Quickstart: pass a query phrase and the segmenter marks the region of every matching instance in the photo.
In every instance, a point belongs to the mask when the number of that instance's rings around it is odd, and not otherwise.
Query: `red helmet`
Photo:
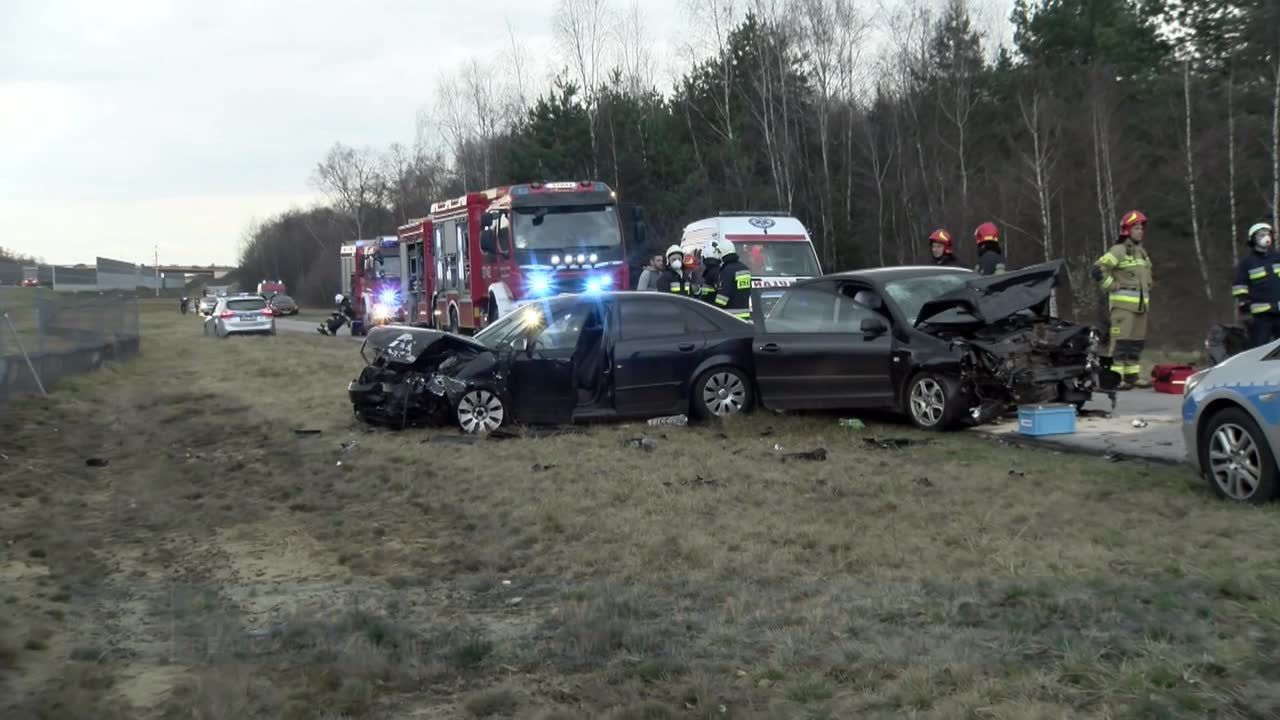
[[[948,253],[952,253],[952,238],[949,232],[944,229],[940,228],[933,231],[929,237],[930,243],[938,243],[944,245],[944,252]]]
[[[1131,228],[1137,225],[1144,225],[1148,222],[1146,217],[1140,210],[1132,210],[1124,215],[1122,219],[1119,235],[1122,237],[1129,237]]]
[[[975,232],[975,242],[980,245],[986,242],[999,242],[999,231],[995,224],[990,222],[986,222],[978,226]]]

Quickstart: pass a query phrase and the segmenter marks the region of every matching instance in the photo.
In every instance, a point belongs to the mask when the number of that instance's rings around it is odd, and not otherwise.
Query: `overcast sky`
[[[436,0],[313,0],[305,2],[246,0],[0,0],[0,245],[58,263],[92,262],[95,255],[149,263],[157,245],[161,263],[233,263],[244,228],[253,220],[317,200],[308,180],[313,166],[336,140],[355,146],[413,142],[417,113],[431,102],[438,78],[474,57],[499,60],[508,49],[506,21],[515,27],[539,79],[565,63],[552,42],[553,0],[491,4]],[[644,0],[645,17],[664,68],[673,65],[683,21],[682,0]]]

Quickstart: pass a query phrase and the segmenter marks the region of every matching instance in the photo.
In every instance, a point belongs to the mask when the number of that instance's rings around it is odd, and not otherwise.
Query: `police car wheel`
[[[916,426],[927,430],[942,431],[952,429],[958,425],[963,408],[958,385],[955,380],[944,375],[927,372],[922,372],[913,377],[907,387],[905,402],[905,412]]]
[[[1235,407],[1216,412],[1204,425],[1201,431],[1197,449],[1203,476],[1218,497],[1230,501],[1253,504],[1265,504],[1277,496],[1279,478],[1272,449],[1267,446],[1266,436],[1247,412]]]
[[[751,383],[743,372],[733,367],[723,366],[709,369],[700,375],[694,382],[692,402],[694,416],[704,420],[727,417],[751,410],[753,399]]]

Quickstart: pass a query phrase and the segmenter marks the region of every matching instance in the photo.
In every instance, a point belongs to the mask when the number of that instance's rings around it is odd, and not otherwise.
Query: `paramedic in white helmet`
[[[689,295],[689,283],[685,272],[682,267],[684,254],[679,245],[671,245],[666,252],[666,267],[659,278],[657,290],[663,293]]]

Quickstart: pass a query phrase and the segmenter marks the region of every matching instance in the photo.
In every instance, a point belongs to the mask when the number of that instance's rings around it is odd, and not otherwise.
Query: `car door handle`
[[[682,352],[690,352],[695,349],[695,345],[692,343],[688,343],[686,344],[682,344],[678,346],[678,350]]]
[[[760,347],[760,350],[764,352],[778,352],[780,348],[776,343],[766,343]]]

